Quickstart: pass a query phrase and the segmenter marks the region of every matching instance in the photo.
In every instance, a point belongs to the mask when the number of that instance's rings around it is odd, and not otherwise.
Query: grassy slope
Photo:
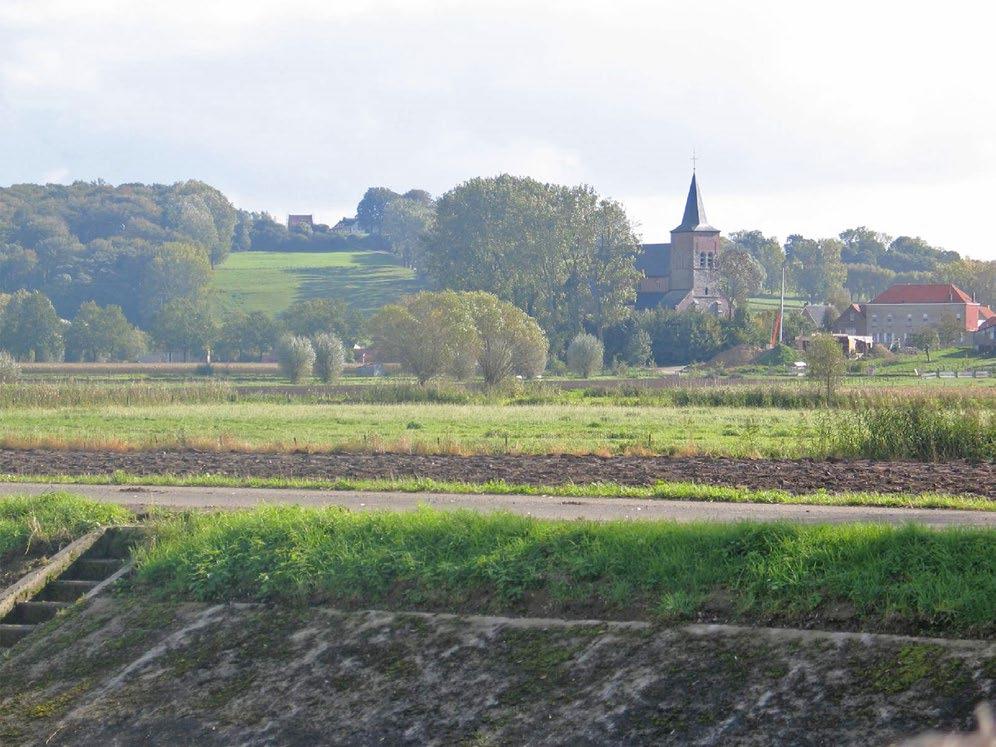
[[[353,309],[363,313],[369,312],[403,295],[420,289],[412,271],[399,265],[393,256],[385,252],[357,251],[353,252],[246,252],[233,254],[218,267],[214,275],[213,286],[220,298],[222,305],[250,311],[260,310],[275,315],[297,300],[312,298],[330,298],[342,300]]]
[[[890,362],[875,362],[882,373],[911,374],[916,370],[921,372],[948,371],[963,371],[975,369],[987,369],[991,371],[996,371],[996,358],[978,356],[972,348],[950,348],[932,352],[928,363],[926,354],[904,355],[897,360]]]
[[[129,512],[118,506],[98,503],[65,493],[54,493],[39,497],[10,497],[0,498],[0,561],[16,553],[23,553],[31,543],[60,544],[72,539],[101,524],[120,523],[128,518]]]
[[[932,531],[913,527],[673,524],[665,522],[552,522],[513,516],[423,511],[412,514],[354,514],[341,510],[267,507],[248,512],[188,515],[160,527],[158,542],[139,556],[138,584],[182,598],[209,600],[281,600],[465,610],[687,619],[721,608],[721,617],[807,625],[845,609],[856,624],[868,628],[992,635],[996,630],[996,532],[985,530]]]
[[[617,453],[629,448],[664,453],[703,451],[730,454],[799,455],[806,453],[806,438],[814,433],[814,413],[801,410],[761,408],[754,409],[711,407],[666,408],[589,405],[461,405],[439,404],[291,404],[243,402],[239,403],[154,406],[123,406],[111,405],[50,409],[17,408],[5,410],[0,425],[0,441],[10,446],[47,445],[86,445],[122,448],[150,446],[221,446],[239,448],[391,449],[444,452],[517,451],[532,453]]]

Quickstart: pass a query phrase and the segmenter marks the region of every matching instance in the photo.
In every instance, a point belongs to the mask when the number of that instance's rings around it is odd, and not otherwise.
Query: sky
[[[870,0],[824,3],[766,0],[501,2],[250,0],[0,0],[0,185],[25,182],[172,182],[193,177],[215,185],[245,210],[312,213],[325,223],[351,214],[367,186],[427,189],[437,196],[471,177],[510,173],[566,184],[586,183],[623,204],[645,241],[662,241],[680,220],[694,154],[709,221],[725,231],[756,228],[782,239],[793,232],[821,238],[861,224],[889,234],[921,236],[932,244],[982,259],[996,259],[987,224],[996,190],[996,47],[989,38],[996,15],[985,3]]]

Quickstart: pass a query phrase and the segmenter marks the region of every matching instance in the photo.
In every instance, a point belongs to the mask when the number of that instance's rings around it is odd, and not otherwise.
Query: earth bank
[[[31,744],[339,744],[630,744],[883,744],[930,729],[969,730],[975,704],[996,698],[996,644],[988,641],[945,641],[892,636],[753,629],[722,626],[659,627],[641,623],[617,623],[377,612],[342,612],[324,608],[163,603],[120,597],[105,597],[50,623],[0,662],[0,742]]]

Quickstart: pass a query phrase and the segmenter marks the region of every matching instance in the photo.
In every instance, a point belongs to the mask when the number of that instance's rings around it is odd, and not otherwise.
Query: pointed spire
[[[682,223],[673,231],[677,232],[708,231],[718,231],[708,224],[701,196],[697,183],[697,177],[693,170],[693,174],[687,198]]]

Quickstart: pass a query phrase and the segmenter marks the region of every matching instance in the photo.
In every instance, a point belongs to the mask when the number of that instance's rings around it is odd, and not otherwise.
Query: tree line
[[[298,302],[279,317],[217,310],[208,290],[214,268],[229,252],[266,248],[322,249],[380,247],[393,252],[434,290],[490,294],[537,322],[554,357],[563,359],[577,335],[590,334],[603,345],[607,360],[670,363],[704,360],[733,344],[763,344],[771,327],[770,314],[751,314],[746,303],[751,295],[779,290],[784,269],[789,291],[842,308],[852,300],[866,300],[895,282],[954,282],[986,303],[996,299],[996,262],[975,261],[907,236],[893,238],[860,226],[830,239],[790,235],[784,244],[756,230],[731,232],[716,265],[722,289],[733,304],[728,319],[693,312],[633,311],[640,240],[623,207],[587,186],[562,186],[506,175],[467,180],[436,199],[419,188],[400,193],[380,186],[368,189],[355,209],[360,235],[345,237],[303,226],[288,229],[265,214],[239,211],[217,190],[196,180],[167,185],[76,183],[69,185],[15,185],[0,192],[0,347],[23,359],[113,360],[130,358],[151,347],[189,357],[211,353],[216,360],[258,359],[273,351],[284,334],[311,338],[320,333],[334,334],[348,346],[375,330],[334,298]],[[395,323],[411,325],[412,308],[394,304]],[[792,318],[785,325],[803,327],[806,322]]]

